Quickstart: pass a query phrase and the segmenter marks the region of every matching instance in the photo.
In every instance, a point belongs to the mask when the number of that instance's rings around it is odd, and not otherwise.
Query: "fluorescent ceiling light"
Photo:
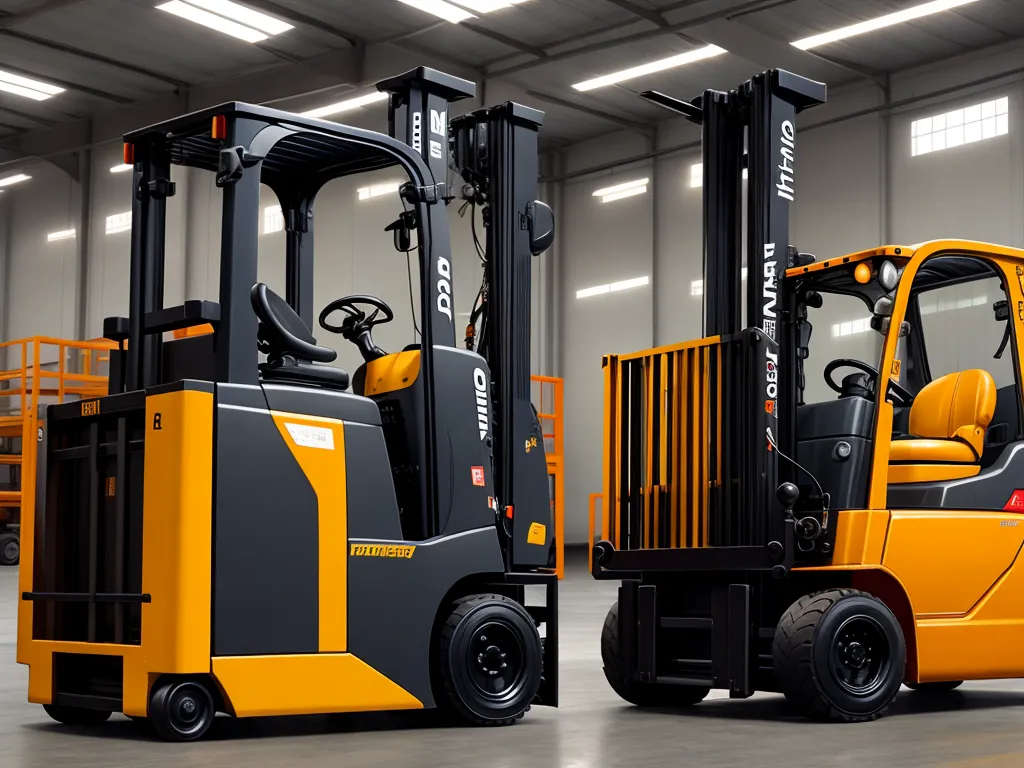
[[[358,200],[363,200],[397,193],[402,182],[395,182],[383,183],[357,189]]]
[[[454,3],[476,13],[488,13],[525,2],[525,0],[450,0]]]
[[[649,276],[643,276],[608,284],[577,290],[576,295],[577,299],[585,298],[633,288],[645,286],[649,284]]]
[[[110,168],[110,173],[121,173],[130,171],[135,167],[131,164],[120,164],[114,166]]]
[[[38,101],[42,101],[63,92],[63,88],[5,71],[0,70],[0,91],[29,98]]]
[[[76,235],[76,229],[71,229],[49,233],[47,236],[47,241],[51,242],[69,239],[74,239]]]
[[[251,43],[262,41],[273,35],[291,29],[290,25],[266,15],[225,0],[172,0],[157,6],[157,8],[209,28]]]
[[[624,190],[608,195],[601,197],[601,203],[608,203],[627,198],[644,194],[646,193],[648,187],[644,186]]]
[[[596,190],[591,194],[595,197],[603,197],[627,190],[639,187],[646,187],[649,182],[649,178],[644,178],[623,183],[613,186]]]
[[[646,193],[649,180],[648,178],[644,178],[593,191],[593,197],[599,197],[602,203],[607,203]]]
[[[188,4],[212,12],[227,19],[232,20],[270,35],[277,35],[292,29],[293,25],[263,13],[227,0],[184,0]]]
[[[452,23],[459,23],[475,16],[464,9],[443,0],[400,0],[400,2],[436,16]]]
[[[698,297],[703,295],[704,280],[700,279],[691,282],[691,296]],[[748,275],[748,271],[747,267],[742,267],[741,272],[741,280],[746,280]]]
[[[812,36],[793,42],[792,45],[803,50],[807,50],[848,38],[856,36],[966,5],[978,0],[935,0],[929,2],[866,21],[854,24],[828,32]]]
[[[678,55],[589,80],[573,85],[573,88],[579,91],[587,91],[673,68],[714,57],[726,52],[724,48],[714,45],[710,45]]]
[[[381,92],[374,92],[360,97],[355,97],[315,109],[300,113],[301,116],[312,118],[321,118],[345,112],[377,102],[388,99],[388,94]]]
[[[127,212],[116,214],[106,217],[106,227],[105,232],[109,235],[131,230],[132,217],[131,210]]]
[[[16,174],[16,175],[0,178],[0,187],[4,187],[28,180],[32,177],[25,174]]]

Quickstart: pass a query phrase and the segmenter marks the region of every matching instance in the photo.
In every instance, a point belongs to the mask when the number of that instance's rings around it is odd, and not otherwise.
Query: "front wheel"
[[[463,720],[476,725],[509,725],[522,718],[537,695],[542,677],[543,650],[536,625],[524,607],[501,594],[473,595],[457,601],[441,628],[437,649],[437,664],[451,706]]]
[[[149,709],[149,723],[158,736],[167,741],[179,742],[196,741],[205,735],[213,721],[216,713],[214,701],[210,691],[201,683],[189,680],[168,680],[157,684],[151,694]]]
[[[904,676],[906,651],[903,633],[897,620],[885,604],[868,594],[848,589],[835,589],[808,595],[795,602],[783,616],[776,628],[772,650],[776,675],[782,691],[793,705],[809,718],[854,722],[872,720],[880,717],[896,698]]]
[[[601,651],[605,676],[613,690],[625,701],[638,707],[686,707],[702,702],[710,692],[710,688],[701,686],[657,684],[639,682],[628,675],[622,661],[622,653],[620,645],[618,603],[614,603],[610,609],[605,621],[601,638]]]

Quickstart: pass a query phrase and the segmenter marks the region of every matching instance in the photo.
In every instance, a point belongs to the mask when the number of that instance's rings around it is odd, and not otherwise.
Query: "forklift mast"
[[[746,329],[760,359],[749,369],[744,388],[730,387],[722,412],[724,434],[737,449],[722,460],[735,466],[726,469],[726,476],[763,478],[761,482],[744,483],[742,507],[759,516],[776,507],[777,486],[794,478],[794,469],[789,462],[779,463],[779,453],[794,457],[798,365],[795,297],[780,284],[786,269],[795,265],[796,252],[790,245],[790,206],[795,200],[796,139],[795,114],[825,102],[826,86],[783,70],[770,70],[727,92],[708,90],[691,104],[654,92],[642,93],[648,100],[678,112],[702,127],[704,210],[704,334],[728,340],[743,331],[741,292],[744,250],[741,246],[743,217],[742,172],[748,170],[746,264],[747,268]],[[734,414],[751,413],[755,424],[743,426]],[[772,538],[778,540],[783,531],[771,531]]]
[[[538,188],[538,132],[544,113],[510,101],[500,106],[478,110],[452,121],[454,161],[470,190],[469,195],[482,202],[485,233],[482,300],[483,312],[478,350],[487,362],[493,376],[490,397],[493,408],[495,494],[512,527],[511,565],[522,567],[548,566],[554,535],[542,431],[531,403],[530,368],[532,258],[549,248],[554,235],[554,219],[550,207],[536,199]]]

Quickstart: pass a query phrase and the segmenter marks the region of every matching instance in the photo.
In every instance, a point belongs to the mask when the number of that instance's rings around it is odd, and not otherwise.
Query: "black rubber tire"
[[[99,710],[51,704],[42,705],[46,713],[55,721],[68,726],[97,726],[106,722],[112,716],[110,711]]]
[[[543,651],[536,624],[524,607],[507,597],[495,594],[479,594],[457,600],[441,627],[436,649],[437,668],[444,687],[445,701],[460,719],[473,725],[492,726],[510,725],[523,717],[536,697],[543,673]],[[494,664],[505,663],[510,652],[516,669],[507,690],[487,693],[479,683],[484,676],[498,678],[499,672],[487,673]],[[486,630],[501,634],[501,645],[489,645],[481,651],[481,638],[486,638]]]
[[[657,684],[643,683],[628,679],[622,664],[618,632],[618,604],[614,603],[610,609],[605,619],[601,639],[601,651],[605,676],[613,690],[625,701],[638,707],[687,707],[695,705],[704,700],[710,692],[710,688],[699,686]]]
[[[151,693],[149,707],[149,723],[157,735],[166,741],[179,742],[195,741],[200,739],[206,734],[216,715],[215,701],[208,688],[200,682],[193,680],[171,679],[158,682]]]
[[[874,720],[882,716],[895,699],[903,680],[906,657],[906,648],[902,629],[891,611],[879,600],[865,593],[850,589],[834,589],[811,594],[799,599],[786,611],[776,628],[772,650],[776,676],[782,691],[792,705],[809,718],[853,722]],[[878,629],[875,643],[879,644],[884,655],[870,689],[860,693],[853,692],[839,679],[834,658],[835,648],[840,632],[854,620]],[[868,652],[878,654],[868,645]]]
[[[944,681],[940,682],[916,683],[904,683],[908,689],[919,693],[928,694],[933,694],[950,692],[962,685],[964,681]]]
[[[9,532],[0,535],[0,566],[13,566],[18,565],[20,558],[20,536],[16,533]]]

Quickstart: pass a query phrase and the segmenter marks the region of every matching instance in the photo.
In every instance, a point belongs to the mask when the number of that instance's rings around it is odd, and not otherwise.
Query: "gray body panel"
[[[213,656],[316,653],[318,649],[319,619],[318,507],[316,495],[273,420],[259,387],[217,384],[213,577]]]
[[[351,544],[413,544],[416,548],[412,558],[350,557],[348,565],[348,650],[421,701],[426,708],[436,706],[431,687],[430,660],[433,632],[438,612],[447,609],[443,598],[455,584],[466,577],[489,573],[500,579],[505,570],[495,527],[489,527],[422,542],[399,542],[349,539]]]
[[[386,445],[380,426],[346,423],[344,428],[346,473],[348,537],[392,540],[396,541],[402,538],[400,518]]]
[[[1018,442],[1006,447],[995,463],[974,477],[938,483],[889,484],[887,492],[887,506],[892,509],[931,509],[1002,510],[1016,490],[1024,488],[1024,443]]]

